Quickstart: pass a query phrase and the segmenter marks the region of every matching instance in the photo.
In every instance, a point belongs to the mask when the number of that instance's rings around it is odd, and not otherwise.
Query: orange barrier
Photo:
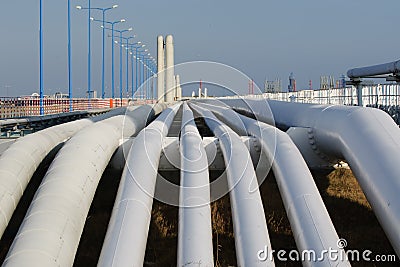
[[[31,116],[36,116],[40,115],[40,102],[39,98],[25,97],[0,97],[0,118],[11,118]],[[90,99],[84,98],[72,98],[72,111],[79,111],[95,109],[111,108],[127,106],[131,103],[134,105],[152,104],[157,101],[150,99],[135,99],[135,100],[124,98],[122,100],[119,98],[114,99],[108,98],[104,99],[94,98]],[[68,98],[43,98],[44,115],[63,113],[69,112],[70,103]]]

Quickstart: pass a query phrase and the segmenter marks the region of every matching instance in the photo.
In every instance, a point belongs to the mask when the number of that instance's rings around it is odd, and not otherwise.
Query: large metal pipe
[[[273,257],[267,257],[266,261],[259,260],[257,256],[260,250],[272,251],[267,227],[265,215],[259,190],[257,179],[249,152],[238,135],[232,130],[220,121],[209,111],[197,105],[191,104],[189,105],[204,118],[207,125],[217,138],[219,138],[221,150],[224,156],[224,160],[226,168],[228,183],[230,189],[230,198],[232,210],[236,252],[237,260],[239,266],[274,266]]]
[[[310,128],[310,134],[314,136],[315,144],[323,153],[339,158],[344,158],[349,164],[372,208],[397,254],[400,255],[400,207],[400,203],[397,196],[400,191],[399,175],[400,171],[400,129],[386,113],[377,109],[357,107],[317,105],[272,101],[268,101],[274,117],[262,111],[261,106],[265,106],[265,100],[221,100],[233,108],[249,113],[255,113],[260,120],[270,122],[274,119],[276,123],[286,127],[296,126]]]
[[[348,70],[347,75],[350,78],[359,78],[368,77],[387,74],[400,74],[400,60],[392,62],[383,64],[382,64],[365,67],[357,68],[355,68]]]
[[[208,164],[207,156],[202,141],[201,137],[195,124],[192,112],[185,102],[183,110],[180,145],[181,156],[181,177],[179,199],[179,220],[178,243],[178,261],[177,266],[199,266],[210,267],[214,266],[213,257],[212,231],[211,222],[210,195]]]
[[[166,84],[165,88],[166,102],[172,102],[174,101],[175,93],[175,89],[174,64],[174,51],[173,36],[171,35],[167,35],[165,41],[166,43],[165,48],[166,68],[165,73],[166,77],[165,78]]]
[[[345,251],[337,246],[339,238],[310,172],[300,152],[288,135],[284,132],[274,127],[236,113],[233,110],[214,105],[206,104],[201,104],[227,120],[238,127],[244,124],[244,127],[250,135],[257,137],[272,166],[282,198],[284,205],[294,236],[299,251],[312,251],[317,255],[323,255],[323,251],[338,250],[339,255],[344,255]],[[303,262],[303,266],[350,266],[350,263],[343,257],[331,258],[325,257],[319,261],[313,260]]]
[[[165,64],[164,49],[164,43],[163,36],[159,35],[157,38],[157,91],[158,95],[157,97],[159,102],[164,102],[165,100],[165,81],[164,68]]]
[[[97,121],[122,113],[126,110],[118,109],[90,119],[83,119],[54,126],[20,138],[7,149],[0,157],[0,212],[2,216],[0,216],[0,236],[2,236],[21,197],[34,172],[42,161],[51,150],[61,143],[65,141],[80,130],[92,124]]]
[[[38,266],[72,266],[86,218],[100,178],[114,151],[118,147],[120,138],[131,136],[141,130],[145,125],[148,118],[152,118],[162,107],[158,105],[153,108],[149,106],[142,106],[123,115],[116,116],[96,123],[77,133],[61,148],[48,170],[35,196],[5,259],[4,266],[26,266],[34,264]]]
[[[121,180],[110,221],[98,264],[98,266],[143,266],[147,239],[151,216],[151,212],[158,168],[163,139],[167,134],[174,117],[180,105],[180,104],[164,110],[152,123],[139,133],[135,139],[127,157],[126,163]]]

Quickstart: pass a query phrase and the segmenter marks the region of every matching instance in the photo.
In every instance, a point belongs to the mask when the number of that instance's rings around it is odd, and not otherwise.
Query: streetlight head
[[[118,41],[113,41],[117,44],[118,44]]]
[[[117,8],[118,7],[117,3],[116,5],[113,5],[112,8]]]
[[[104,28],[104,26],[102,25],[99,27]]]
[[[82,6],[77,5],[76,8],[77,9],[81,10],[82,8]]]
[[[133,55],[133,53],[131,52],[128,53],[131,55]]]
[[[126,22],[126,20],[125,19],[121,19],[120,22]]]
[[[93,21],[95,19],[92,17],[90,17],[90,20]]]
[[[128,30],[128,31],[132,31],[133,29],[131,26]]]

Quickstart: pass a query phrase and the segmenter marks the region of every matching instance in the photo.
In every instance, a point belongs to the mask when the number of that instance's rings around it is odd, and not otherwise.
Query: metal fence
[[[39,98],[4,97],[0,97],[0,118],[13,118],[31,116],[36,116],[40,115],[40,102]],[[115,107],[126,106],[133,100],[124,98],[124,99],[102,99],[95,98],[91,99],[83,98],[74,98],[72,101],[72,111],[78,111],[96,109],[110,108]],[[69,112],[70,103],[68,98],[45,98],[43,101],[44,113],[45,115]],[[136,105],[148,103],[153,103],[153,100],[136,100],[132,102]]]
[[[265,98],[284,101],[306,103],[325,104],[348,105],[357,105],[357,96],[355,87],[351,86],[352,87],[315,90],[303,90],[295,92],[271,93],[262,94]],[[388,106],[400,106],[400,85],[394,84],[381,84],[383,85],[365,86],[362,88],[363,104],[365,106],[377,106],[381,105]]]
[[[264,93],[262,97],[269,99],[292,102],[323,104],[346,105],[357,105],[357,95],[355,87],[351,86],[352,87],[317,90],[303,90],[295,92],[271,93]],[[363,106],[378,108],[385,111],[394,119],[396,123],[400,125],[400,85],[396,84],[378,84],[380,85],[364,86],[362,89]]]

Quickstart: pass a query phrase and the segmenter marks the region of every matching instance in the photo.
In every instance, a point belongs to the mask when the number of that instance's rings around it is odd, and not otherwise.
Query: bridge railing
[[[11,118],[31,116],[36,116],[40,115],[40,102],[39,98],[11,97],[0,97],[0,118]],[[123,106],[127,106],[132,100],[127,98],[119,99],[109,99],[111,98],[103,99],[95,98],[91,99],[83,98],[72,98],[72,111],[78,111],[96,109],[110,108]],[[70,111],[70,103],[68,98],[45,98],[43,101],[44,115],[63,113]],[[154,102],[151,100],[135,100],[133,103],[137,105]]]

